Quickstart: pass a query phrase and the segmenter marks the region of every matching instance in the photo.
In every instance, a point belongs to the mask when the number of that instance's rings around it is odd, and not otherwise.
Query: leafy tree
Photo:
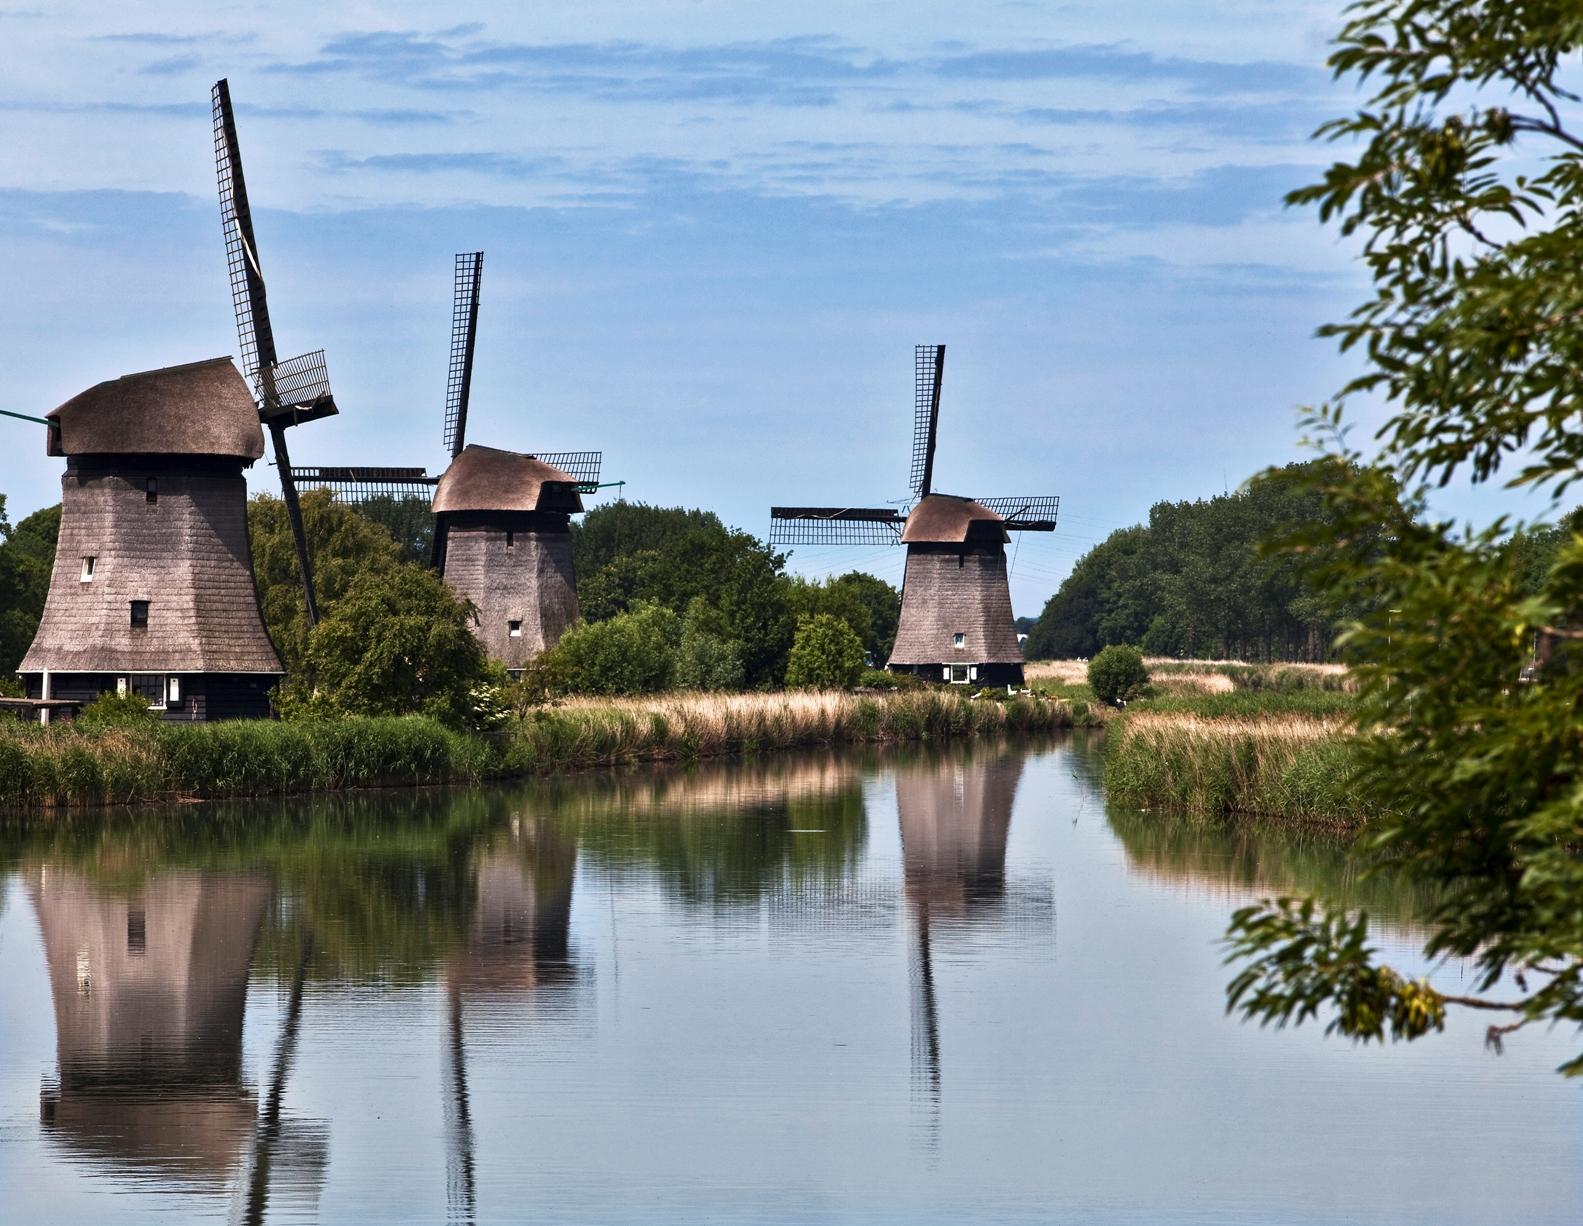
[[[788,660],[786,680],[787,687],[830,689],[850,687],[856,683],[863,669],[863,642],[846,622],[831,614],[820,613],[799,623]]]
[[[326,489],[305,490],[300,499],[306,537],[308,541],[321,617],[326,617],[359,579],[391,573],[400,562],[401,551],[387,530],[331,496]],[[248,501],[248,519],[254,574],[265,624],[289,674],[295,670],[305,657],[309,632],[294,539],[282,499],[260,493]]]
[[[309,634],[301,664],[280,690],[280,707],[284,715],[425,713],[460,727],[474,721],[477,691],[497,679],[473,630],[477,614],[470,602],[458,599],[436,574],[411,564],[401,564],[358,578]]]
[[[1327,514],[1322,496],[1311,486],[1314,471],[1330,462],[1321,460],[1260,473],[1235,492],[1203,500],[1155,504],[1146,524],[1116,532],[1080,559],[1031,632],[1026,654],[1031,658],[1092,656],[1108,643],[1138,643],[1151,654],[1191,657],[1213,656],[1260,660],[1321,658],[1329,654],[1337,617],[1319,600],[1310,574],[1319,546],[1307,556],[1271,551],[1267,543],[1313,525]],[[1378,539],[1377,528],[1362,543]]]
[[[604,695],[631,695],[661,692],[673,688],[676,682],[677,655],[683,632],[682,619],[661,604],[644,604],[601,622],[584,622],[573,627],[543,657],[549,657],[540,668],[552,670],[562,688],[569,692]]]
[[[1150,679],[1140,649],[1129,645],[1113,644],[1105,647],[1090,661],[1087,670],[1087,680],[1094,693],[1101,701],[1111,704],[1128,701],[1142,694]]]
[[[894,641],[899,618],[901,599],[899,591],[875,576],[856,571],[825,581],[814,581],[798,578],[788,579],[789,608],[799,621],[822,613],[828,613],[846,622],[861,639],[865,648],[881,664],[888,658]]]
[[[36,511],[11,528],[6,519],[4,494],[0,494],[0,673],[11,674],[20,663],[35,635],[41,618],[53,566],[61,512],[60,504]]]
[[[573,552],[583,617],[591,623],[609,619],[643,604],[659,604],[681,616],[700,596],[724,616],[725,636],[737,644],[748,685],[771,685],[780,678],[794,625],[782,570],[785,558],[746,533],[728,528],[711,512],[620,502],[589,512],[573,530]]]
[[[1352,8],[1330,65],[1374,91],[1358,113],[1320,129],[1332,139],[1359,141],[1355,154],[1291,197],[1362,240],[1374,295],[1326,333],[1365,355],[1367,368],[1309,421],[1336,461],[1311,474],[1326,515],[1301,544],[1326,551],[1319,573],[1330,607],[1350,606],[1341,642],[1360,682],[1357,786],[1382,813],[1361,846],[1436,888],[1416,917],[1428,930],[1426,953],[1470,960],[1471,983],[1457,994],[1409,979],[1379,962],[1364,915],[1288,897],[1237,912],[1228,939],[1240,969],[1229,990],[1229,1006],[1264,1022],[1302,1021],[1328,1010],[1331,1030],[1359,1041],[1414,1038],[1442,1027],[1452,1004],[1492,1017],[1491,1045],[1533,1022],[1583,1022],[1583,740],[1577,733],[1583,669],[1563,658],[1533,686],[1515,683],[1536,631],[1571,639],[1583,602],[1583,538],[1569,531],[1547,566],[1530,565],[1504,522],[1476,532],[1424,516],[1424,484],[1462,476],[1477,484],[1504,476],[1558,496],[1577,477],[1583,456],[1583,384],[1576,375],[1583,344],[1583,136],[1566,127],[1577,84],[1560,79],[1563,64],[1574,67],[1583,31],[1578,5],[1557,0],[1366,0]],[[1392,410],[1369,465],[1346,445],[1348,398],[1364,393]],[[1583,1056],[1562,1067],[1583,1073]]]
[[[720,691],[741,689],[745,677],[739,644],[730,637],[728,624],[723,614],[710,606],[701,598],[695,598],[683,619],[676,653],[674,682],[679,688]]]
[[[357,513],[386,529],[399,548],[400,560],[427,567],[431,561],[434,533],[434,519],[429,498],[405,496],[379,496],[354,505]]]

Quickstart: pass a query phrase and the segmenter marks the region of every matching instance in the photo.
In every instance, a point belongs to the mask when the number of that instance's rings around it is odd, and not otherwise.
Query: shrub
[[[601,622],[579,624],[567,632],[553,650],[555,659],[545,662],[540,669],[559,673],[561,687],[567,692],[600,695],[635,695],[661,692],[674,686],[677,654],[682,634],[682,622],[675,612],[660,605],[645,604]]]
[[[1087,672],[1089,685],[1100,700],[1112,704],[1124,702],[1141,695],[1150,680],[1140,650],[1133,646],[1113,644],[1104,648],[1090,661]]]
[[[786,682],[789,687],[835,689],[854,685],[863,671],[864,651],[862,640],[845,621],[831,614],[820,613],[799,623],[788,660]]]
[[[158,716],[150,707],[147,698],[132,692],[120,694],[113,691],[106,691],[83,707],[77,721],[87,726],[143,725],[156,723]]]
[[[929,683],[921,678],[909,673],[892,672],[879,669],[866,668],[860,673],[857,684],[863,687],[884,690],[915,690],[927,688]]]

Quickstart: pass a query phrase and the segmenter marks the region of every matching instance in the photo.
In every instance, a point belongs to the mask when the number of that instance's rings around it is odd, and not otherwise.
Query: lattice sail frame
[[[453,287],[453,316],[443,435],[445,448],[453,459],[460,454],[465,445],[466,421],[474,359],[480,298],[483,251],[456,254]]]
[[[771,507],[770,545],[893,545],[899,543],[905,519],[891,508]]]
[[[916,499],[931,492],[945,345],[915,345],[915,408],[909,488]]]
[[[438,478],[429,476],[423,468],[352,466],[308,466],[292,468],[292,475],[299,488],[327,488],[337,500],[354,505],[382,499],[420,499],[426,504],[431,501]]]
[[[216,175],[228,274],[237,325],[242,371],[252,387],[263,418],[289,417],[288,425],[337,413],[329,383],[323,349],[317,350],[280,362],[277,354],[240,154],[239,143],[227,80],[223,78],[212,87],[211,96]]]
[[[1056,529],[1060,500],[1059,496],[1014,496],[1010,497],[980,497],[973,500],[1006,518],[1005,527],[1012,531],[1052,531]]]

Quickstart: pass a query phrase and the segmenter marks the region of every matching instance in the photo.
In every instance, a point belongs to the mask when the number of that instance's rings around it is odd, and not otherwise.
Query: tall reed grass
[[[1254,815],[1351,828],[1373,815],[1354,785],[1350,722],[1343,716],[1284,713],[1203,715],[1192,711],[1134,711],[1111,723],[1106,747],[1105,786],[1111,799],[1130,805],[1174,809],[1207,816]]]
[[[1056,730],[1085,721],[1068,703],[1023,697],[1007,701],[972,698],[958,691],[931,689],[882,695],[812,692],[743,695],[685,694],[626,700],[581,700],[542,708],[494,733],[466,735],[419,716],[283,722],[247,721],[92,729],[67,725],[45,729],[19,723],[0,725],[0,809],[31,810],[108,804],[274,795],[348,788],[466,782],[645,761],[680,760],[831,744],[944,739]]]

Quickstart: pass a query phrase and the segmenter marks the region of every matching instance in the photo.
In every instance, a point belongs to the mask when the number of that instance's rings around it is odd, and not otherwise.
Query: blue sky
[[[101,378],[236,350],[214,189],[207,89],[229,76],[280,351],[326,348],[342,416],[294,432],[296,463],[439,464],[453,251],[487,251],[470,440],[523,450],[599,449],[631,499],[712,507],[730,522],[763,535],[770,503],[877,504],[906,496],[914,343],[948,344],[936,485],[954,493],[1062,495],[1062,530],[1020,540],[1012,576],[1016,611],[1035,614],[1080,553],[1160,500],[1210,496],[1268,464],[1298,458],[1294,410],[1333,391],[1347,371],[1313,329],[1359,300],[1364,287],[1345,247],[1279,199],[1329,160],[1306,134],[1350,101],[1321,68],[1340,3],[1156,0],[1146,3],[749,3],[586,0],[519,5],[185,4],[0,6],[0,408],[40,414]],[[8,423],[0,471],[13,519],[57,499],[60,470],[31,426]],[[900,582],[899,549],[806,549],[791,564],[810,575],[861,567]],[[263,462],[249,476],[254,488],[277,488]]]

